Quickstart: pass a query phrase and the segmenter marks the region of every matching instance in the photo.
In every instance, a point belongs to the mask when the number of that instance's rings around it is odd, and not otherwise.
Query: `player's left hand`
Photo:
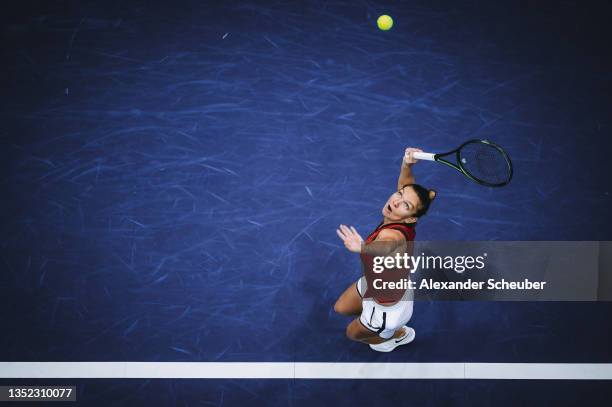
[[[352,252],[357,253],[361,253],[361,247],[363,242],[363,238],[359,234],[353,226],[349,227],[344,225],[340,225],[336,232],[343,241],[347,249]]]

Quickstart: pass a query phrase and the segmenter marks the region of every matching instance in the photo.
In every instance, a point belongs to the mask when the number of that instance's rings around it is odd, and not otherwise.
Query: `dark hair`
[[[430,190],[418,184],[407,184],[402,187],[402,189],[406,187],[411,186],[419,198],[421,204],[414,215],[416,217],[420,217],[426,214],[429,208],[432,201],[433,201],[437,194],[435,190]]]

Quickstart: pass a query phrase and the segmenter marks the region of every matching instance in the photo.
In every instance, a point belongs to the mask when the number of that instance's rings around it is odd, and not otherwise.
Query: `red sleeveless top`
[[[369,235],[365,241],[366,244],[374,241],[382,230],[387,229],[391,229],[400,231],[404,236],[407,241],[413,241],[416,234],[415,229],[416,223],[394,223],[384,224],[381,222],[373,232]]]
[[[366,244],[373,242],[378,236],[382,230],[391,229],[400,231],[403,235],[406,241],[413,241],[416,235],[415,227],[417,223],[394,223],[384,224],[381,222],[373,232],[369,235],[365,241]],[[376,290],[371,290],[374,294],[372,297],[379,303],[383,304],[396,302],[400,300],[405,292],[405,290],[393,290],[393,292],[377,293]],[[399,281],[403,278],[409,278],[409,270],[402,270],[402,272],[398,271],[388,271],[388,273],[393,273],[395,274],[385,276],[385,281]],[[371,269],[373,262],[373,257],[361,254],[361,259],[365,270],[367,268]],[[373,282],[369,280],[366,274],[366,280],[369,288]]]

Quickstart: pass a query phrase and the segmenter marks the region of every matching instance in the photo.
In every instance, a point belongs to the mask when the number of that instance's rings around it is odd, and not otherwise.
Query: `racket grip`
[[[414,152],[413,155],[414,158],[418,160],[422,160],[435,161],[435,154],[431,153],[418,152]]]

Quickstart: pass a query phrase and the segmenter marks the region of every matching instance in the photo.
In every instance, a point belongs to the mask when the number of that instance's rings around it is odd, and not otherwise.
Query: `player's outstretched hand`
[[[413,153],[416,152],[422,152],[422,150],[417,148],[407,147],[409,148],[406,148],[403,160],[403,165],[406,165],[405,166],[414,164],[418,162],[418,160],[414,158]]]
[[[363,240],[359,234],[353,226],[349,227],[344,225],[340,225],[337,231],[338,236],[342,239],[347,249],[352,252],[357,253],[361,253],[361,247]]]

